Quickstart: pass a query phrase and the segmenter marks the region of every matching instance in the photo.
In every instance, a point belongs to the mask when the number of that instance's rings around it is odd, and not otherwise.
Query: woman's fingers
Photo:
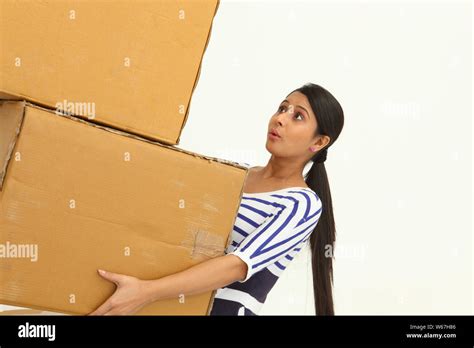
[[[99,269],[98,272],[101,277],[114,283],[118,286],[119,286],[120,282],[120,277],[121,275],[115,273],[109,272]],[[111,298],[113,295],[107,299],[101,306],[94,311],[89,314],[90,315],[103,315],[110,311],[112,309]]]
[[[109,311],[102,315],[106,316],[110,316],[123,315],[128,315],[126,314],[125,314],[117,310],[113,309]]]
[[[102,305],[93,312],[88,315],[103,315],[108,312],[112,309],[112,306],[110,302],[110,299],[109,299],[102,304]]]
[[[98,308],[88,315],[121,315],[134,313],[146,304],[146,299],[143,290],[143,281],[137,278],[121,274],[120,274],[98,270],[99,273],[103,278],[116,284],[117,287],[113,295],[108,299]]]
[[[100,275],[105,279],[115,283],[117,286],[120,285],[120,282],[123,276],[123,275],[115,273],[109,272],[99,269],[98,271],[99,275]]]

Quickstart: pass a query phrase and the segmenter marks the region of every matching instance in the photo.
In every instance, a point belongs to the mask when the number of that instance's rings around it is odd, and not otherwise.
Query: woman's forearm
[[[245,279],[247,272],[247,265],[238,257],[234,255],[224,255],[203,262],[183,271],[158,279],[146,281],[144,289],[147,304],[161,299],[178,298],[183,295],[187,296],[217,289],[239,280]]]

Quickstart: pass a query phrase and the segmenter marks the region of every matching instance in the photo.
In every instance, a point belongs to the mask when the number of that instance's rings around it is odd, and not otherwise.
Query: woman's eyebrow
[[[307,113],[308,117],[310,116],[309,112],[304,107],[300,105],[296,105],[296,106],[301,108]],[[286,99],[282,101],[282,103],[286,102],[288,103],[290,102]]]

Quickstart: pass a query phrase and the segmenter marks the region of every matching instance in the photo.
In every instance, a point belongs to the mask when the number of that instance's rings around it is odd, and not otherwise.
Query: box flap
[[[25,102],[4,101],[0,101],[0,190],[2,190],[3,182],[9,162],[11,158],[15,143],[19,134],[24,114],[25,106]]]

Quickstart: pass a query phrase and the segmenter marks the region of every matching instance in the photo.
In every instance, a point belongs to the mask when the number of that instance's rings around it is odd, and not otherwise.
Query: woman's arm
[[[236,281],[245,279],[247,271],[247,265],[238,257],[234,255],[225,255],[220,257],[214,258],[196,265],[188,269],[159,279],[149,281],[145,291],[145,296],[149,303],[159,300],[171,298],[177,298],[181,295],[191,295],[217,289],[232,283]]]
[[[103,303],[100,307],[89,315],[123,315],[132,314],[136,312],[146,305],[158,300],[173,298],[177,299],[182,295],[186,296],[200,293],[220,288],[236,281],[245,279],[247,272],[247,264],[237,256],[233,255],[224,255],[200,263],[185,270],[162,278],[151,280],[143,280],[125,275],[101,271],[98,273],[104,278],[115,283],[117,288],[113,295]]]

